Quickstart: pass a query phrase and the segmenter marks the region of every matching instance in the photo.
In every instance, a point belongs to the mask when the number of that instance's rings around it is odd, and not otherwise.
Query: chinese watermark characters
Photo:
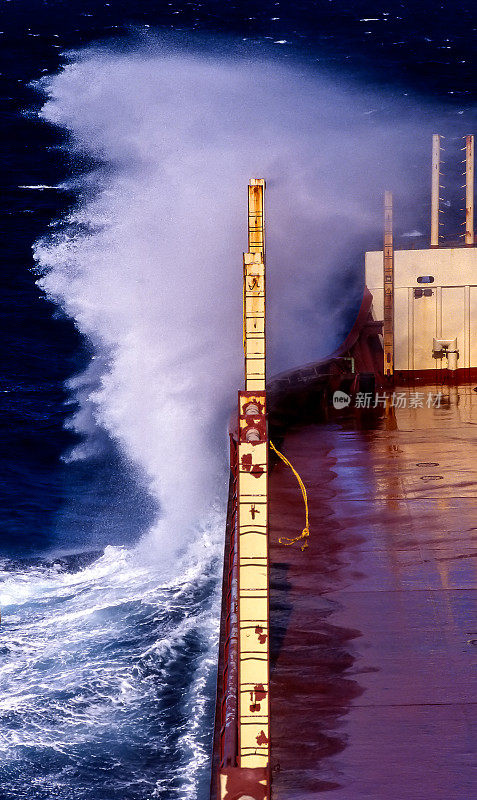
[[[428,408],[441,408],[442,392],[437,393],[413,391],[411,392],[378,392],[374,393],[368,392],[357,392],[353,399],[355,408],[368,409],[384,408],[389,407],[400,409],[405,408],[414,409],[427,407]],[[336,409],[343,409],[350,405],[352,400],[351,396],[341,391],[335,391],[333,397],[333,404]]]

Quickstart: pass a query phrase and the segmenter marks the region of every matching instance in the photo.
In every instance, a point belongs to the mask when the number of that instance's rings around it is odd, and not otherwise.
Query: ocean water
[[[241,380],[241,253],[245,246],[246,183],[253,174],[267,177],[270,371],[280,370],[327,355],[343,337],[359,301],[363,250],[380,246],[383,189],[395,190],[398,241],[425,245],[428,229],[430,134],[447,134],[446,231],[453,238],[460,230],[460,137],[475,129],[471,4],[442,4],[440,14],[430,14],[425,2],[411,12],[393,1],[384,10],[375,3],[263,3],[259,15],[251,3],[154,4],[51,2],[40,4],[5,1],[1,29],[4,91],[2,233],[2,342],[1,409],[2,487],[0,557],[0,800],[113,800],[206,800],[211,743],[227,476],[227,424]]]

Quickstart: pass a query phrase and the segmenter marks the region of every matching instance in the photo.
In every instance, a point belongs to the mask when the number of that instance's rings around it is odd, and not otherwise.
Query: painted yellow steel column
[[[265,391],[265,245],[264,222],[264,203],[265,181],[261,179],[251,179],[248,189],[248,252],[244,254],[244,316],[245,390],[256,390]]]
[[[249,183],[248,192],[248,249],[250,253],[260,253],[265,259],[265,237],[264,214],[264,201],[265,183],[264,179],[252,178]]]
[[[243,256],[243,329],[245,376],[245,390],[238,393],[237,559],[238,567],[237,595],[238,643],[238,746],[236,766],[221,769],[220,800],[270,800],[269,631],[268,494],[268,442],[265,383],[265,273],[264,202],[265,180],[251,179],[248,189],[248,251]]]
[[[439,215],[440,175],[440,164],[441,138],[439,134],[434,134],[432,138],[432,162],[431,185],[431,228],[430,247],[439,247]]]
[[[238,617],[239,639],[239,712],[238,765],[243,768],[267,768],[269,763],[269,613],[268,580],[268,445],[266,419],[265,394],[261,392],[239,392],[239,470],[238,493]]]
[[[469,134],[466,138],[466,218],[465,245],[474,245],[474,136]]]
[[[265,266],[262,255],[258,253],[244,253],[243,259],[244,281],[244,340],[245,362],[245,384],[246,390],[265,391]]]
[[[393,238],[393,202],[391,192],[385,191],[385,197],[384,220],[384,248],[383,252],[384,290],[384,314],[383,337],[384,361],[384,376],[391,377],[394,371],[394,261]]]
[[[265,372],[265,293],[264,202],[265,180],[251,179],[248,189],[248,240],[249,252],[244,254],[244,297],[245,391],[239,393],[239,455],[238,508],[239,666],[239,767],[269,767],[269,609],[268,586],[268,445],[266,418]]]

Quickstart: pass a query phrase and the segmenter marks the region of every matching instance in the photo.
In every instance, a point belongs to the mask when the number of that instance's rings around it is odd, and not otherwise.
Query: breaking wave
[[[107,546],[104,552],[45,557],[33,565],[4,564],[1,574],[1,602],[5,617],[0,712],[4,721],[0,778],[5,798],[88,798],[204,798],[212,719],[213,678],[218,626],[218,588],[227,484],[225,429],[241,379],[241,253],[246,247],[246,186],[251,176],[266,177],[270,316],[270,368],[277,370],[321,357],[336,345],[346,325],[346,311],[358,295],[362,245],[376,237],[376,217],[384,188],[391,186],[418,205],[424,187],[410,175],[409,164],[423,162],[433,120],[420,124],[421,138],[415,136],[411,102],[372,94],[296,64],[179,51],[151,38],[147,44],[90,49],[71,54],[65,68],[39,85],[47,97],[41,116],[68,132],[67,150],[92,165],[66,184],[78,191],[78,205],[34,247],[42,290],[73,320],[94,353],[87,371],[71,380],[70,389],[79,406],[71,422],[82,438],[68,459],[93,459],[108,439],[140,478],[158,509],[155,522],[131,548]]]

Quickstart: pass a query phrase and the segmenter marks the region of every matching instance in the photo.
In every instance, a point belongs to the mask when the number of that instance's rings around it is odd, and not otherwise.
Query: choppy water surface
[[[1,798],[113,798],[120,797],[196,798],[209,754],[210,734],[203,726],[204,714],[209,719],[217,625],[214,595],[216,563],[207,560],[184,571],[178,579],[165,582],[153,568],[137,564],[128,550],[108,546],[103,555],[92,554],[58,559],[49,565],[41,561],[23,570],[5,562],[1,573],[0,597],[4,618],[2,634],[0,680],[3,692],[0,700],[2,761],[0,768]]]

